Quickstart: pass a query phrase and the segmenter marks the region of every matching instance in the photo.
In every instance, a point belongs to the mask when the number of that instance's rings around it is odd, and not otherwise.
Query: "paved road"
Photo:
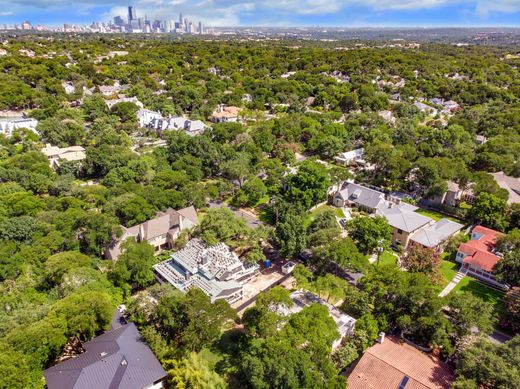
[[[492,333],[488,336],[491,341],[495,343],[500,344],[504,343],[512,339],[512,337],[496,329],[495,329],[493,333]]]
[[[263,222],[253,215],[238,208],[232,206],[223,202],[217,201],[210,201],[209,206],[211,208],[217,208],[226,207],[232,211],[235,215],[245,220],[249,227],[256,228],[264,224]]]

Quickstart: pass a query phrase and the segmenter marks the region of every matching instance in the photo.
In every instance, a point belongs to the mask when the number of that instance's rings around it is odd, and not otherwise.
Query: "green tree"
[[[255,177],[245,182],[241,190],[236,195],[237,202],[241,205],[253,206],[257,204],[259,200],[263,198],[267,193],[267,189],[263,181],[259,177]]]
[[[214,245],[220,242],[224,242],[234,246],[234,242],[246,236],[250,233],[250,229],[247,226],[244,219],[237,217],[228,207],[210,208],[202,220],[199,227],[202,239],[209,245]]]
[[[22,216],[18,217],[13,217],[0,221],[0,240],[9,240],[16,241],[22,243],[29,243],[32,239],[32,235],[35,231],[35,227],[34,218],[27,216]]]
[[[367,268],[368,262],[365,257],[361,254],[351,238],[347,237],[342,239],[333,241],[314,250],[314,257],[320,269],[325,268],[331,261],[343,268],[356,271],[361,271]]]
[[[132,239],[129,239],[122,244],[122,252],[109,276],[118,286],[124,286],[125,283],[139,287],[144,287],[150,285],[155,279],[152,267],[156,260],[154,254],[154,248],[146,242],[136,242]]]
[[[113,105],[111,109],[111,112],[120,118],[121,122],[126,123],[137,123],[137,118],[136,114],[139,109],[137,105],[131,102],[120,102]]]
[[[280,253],[284,258],[292,257],[301,253],[306,248],[306,230],[303,223],[303,218],[293,213],[290,213],[285,215],[283,220],[277,224],[275,232],[275,239],[280,248]]]
[[[498,280],[507,284],[514,286],[520,285],[520,248],[518,248],[506,253],[497,263],[493,268],[493,272]]]
[[[121,233],[120,228],[115,218],[105,214],[100,214],[94,211],[88,211],[80,221],[79,235],[80,241],[80,246],[83,253],[101,256],[105,249],[106,245],[112,241],[114,237]]]
[[[250,157],[247,153],[241,153],[235,158],[225,162],[222,167],[222,171],[229,179],[237,181],[240,187],[244,185],[246,178],[251,174]]]
[[[504,344],[495,344],[485,338],[479,340],[463,351],[457,365],[457,373],[459,377],[469,379],[475,380],[478,387],[503,388],[517,388],[520,384],[520,339],[518,336]]]
[[[98,331],[107,329],[114,312],[115,305],[108,294],[104,292],[92,291],[70,294],[55,304],[49,313],[49,319],[53,322],[56,320],[64,320],[68,326],[64,336],[77,336],[85,340],[91,339]]]
[[[508,225],[507,205],[506,201],[486,192],[482,192],[477,197],[469,212],[470,217],[475,221],[479,222],[488,227],[497,229],[503,232]]]
[[[345,291],[345,297],[343,302],[341,306],[341,310],[354,317],[359,317],[370,311],[370,298],[367,293],[355,287],[348,286]]]
[[[385,218],[381,216],[377,216],[375,217],[358,217],[353,219],[348,222],[346,227],[349,232],[349,234],[356,243],[362,253],[368,254],[372,253],[378,248],[387,246],[391,240],[392,229]]]
[[[193,388],[194,389],[204,388],[211,389],[225,389],[227,386],[223,378],[218,375],[215,371],[209,368],[208,364],[209,363],[200,356],[202,355],[192,352],[185,358],[176,362],[168,362],[173,366],[168,371],[168,377],[169,385],[176,388],[183,389]]]
[[[329,174],[325,166],[317,162],[310,160],[306,160],[300,165],[296,174],[288,176],[286,185],[288,189],[285,194],[286,199],[291,202],[302,205],[306,209],[326,199],[327,190],[331,185]]]
[[[485,334],[492,332],[495,321],[493,306],[480,298],[475,296],[470,293],[456,293],[449,296],[449,315],[454,328],[459,338],[466,336],[475,331]]]
[[[111,204],[109,206],[110,211],[112,211],[115,216],[117,216],[122,224],[128,227],[141,223],[151,218],[154,214],[154,208],[142,197],[133,193],[126,193],[112,200]]]
[[[235,319],[236,314],[226,301],[222,300],[218,300],[212,304],[209,298],[204,292],[197,288],[192,288],[184,295],[180,295],[176,293],[171,293],[160,298],[156,312],[159,324],[163,333],[168,339],[173,340],[178,347],[184,350],[199,351],[213,342],[219,337],[223,326],[229,320]]]
[[[333,362],[336,368],[341,371],[349,367],[359,356],[359,352],[355,343],[351,341],[348,341],[335,351],[332,357]]]
[[[377,320],[375,319],[373,315],[369,313],[365,313],[365,314],[358,318],[356,322],[356,331],[361,331],[367,334],[366,342],[362,344],[362,351],[373,344],[377,338],[379,333],[379,328]]]
[[[45,264],[45,270],[46,280],[52,285],[60,284],[63,280],[63,276],[71,270],[82,267],[90,267],[92,262],[89,257],[79,252],[71,251],[67,251],[52,255],[47,260]]]
[[[505,305],[506,309],[503,315],[502,319],[502,323],[505,327],[510,328],[516,333],[520,331],[520,287],[513,287],[507,292],[505,300]]]

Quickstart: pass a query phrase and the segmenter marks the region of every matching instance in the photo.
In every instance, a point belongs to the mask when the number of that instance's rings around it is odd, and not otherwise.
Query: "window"
[[[398,229],[397,232],[398,234],[402,234],[404,232],[400,229]]]
[[[400,383],[398,387],[398,389],[404,389],[409,380],[409,377],[408,376],[404,376]]]

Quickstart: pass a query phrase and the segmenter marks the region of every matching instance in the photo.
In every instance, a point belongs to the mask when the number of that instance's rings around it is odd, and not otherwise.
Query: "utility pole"
[[[382,243],[383,245],[383,239],[381,239],[378,241],[377,254],[377,267],[379,266],[380,258],[380,256],[383,250]]]

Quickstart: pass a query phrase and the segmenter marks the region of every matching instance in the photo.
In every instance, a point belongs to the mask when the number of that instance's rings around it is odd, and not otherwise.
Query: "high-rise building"
[[[123,18],[121,16],[118,16],[114,17],[114,24],[117,26],[123,26],[124,24]]]
[[[198,33],[202,35],[203,33],[204,35],[204,32],[203,25],[201,21],[199,21],[198,29]]]
[[[175,26],[176,24],[174,20],[167,20],[163,23],[165,23],[165,32],[174,32],[176,26]]]
[[[180,28],[182,28],[184,24],[184,21],[182,13],[180,13],[179,18],[179,22]]]
[[[128,6],[128,23],[131,24],[132,20],[134,20],[136,19],[135,8],[132,6]]]
[[[22,24],[22,29],[25,30],[31,30],[32,28],[31,23],[28,21],[24,21]]]

